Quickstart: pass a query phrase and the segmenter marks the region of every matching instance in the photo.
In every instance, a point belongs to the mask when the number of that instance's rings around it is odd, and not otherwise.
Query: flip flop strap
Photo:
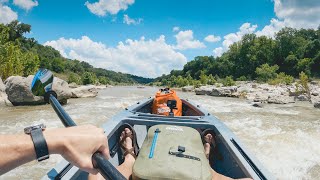
[[[132,141],[132,145],[133,143],[133,136],[132,132],[129,134],[125,134],[125,135],[120,142],[120,145],[122,149],[128,149],[124,146],[124,142],[128,136]]]
[[[124,157],[129,154],[132,155],[136,160],[136,156],[134,152],[134,147],[133,147],[129,149],[124,149],[124,152],[123,157]]]

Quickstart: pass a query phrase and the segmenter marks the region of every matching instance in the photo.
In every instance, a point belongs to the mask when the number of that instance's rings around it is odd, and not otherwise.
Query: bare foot
[[[132,173],[132,168],[135,161],[135,157],[131,154],[130,153],[126,154],[124,158],[125,158],[124,163],[117,167],[117,170],[128,179],[129,179]],[[132,133],[130,129],[126,128],[121,133],[119,141],[122,142],[122,146],[127,150],[133,149],[133,143],[131,138],[130,137],[131,133]],[[96,175],[89,174],[88,179],[89,180],[102,180],[104,179],[100,173],[99,173]],[[122,141],[124,137],[125,139],[126,140]]]
[[[211,146],[210,144],[215,144],[215,141],[212,135],[213,134],[206,134],[208,135],[204,136],[204,140],[206,143],[204,144],[205,154],[207,158],[208,160],[209,158]]]
[[[129,128],[125,128],[122,132],[120,136],[120,142],[123,141],[123,148],[124,146],[126,151],[127,150],[133,149],[133,143],[131,138],[130,137],[132,133],[130,129]],[[129,160],[127,161],[134,163],[135,159],[135,158],[131,153],[127,153],[125,156],[125,161]],[[123,138],[125,138],[124,142],[123,139]]]

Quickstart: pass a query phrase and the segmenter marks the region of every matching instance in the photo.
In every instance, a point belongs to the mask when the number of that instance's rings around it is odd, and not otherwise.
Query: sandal
[[[131,133],[125,135],[119,143],[122,153],[122,160],[124,160],[124,157],[129,154],[130,154],[136,159],[137,155],[138,157],[139,150],[139,146],[138,146],[136,133],[133,127],[129,124],[125,123],[126,124],[121,125],[118,130],[119,134],[119,140],[121,136],[121,134],[125,129],[126,128],[130,129]],[[129,137],[132,139],[132,148],[129,149],[124,146],[124,142],[128,136]]]
[[[210,150],[209,155],[206,155],[209,161],[209,163],[212,167],[213,163],[214,157],[215,151],[217,151],[216,138],[215,140],[216,134],[212,129],[206,129],[201,133],[201,137],[203,145],[206,143],[209,143],[210,145]],[[209,134],[213,135],[212,136],[212,140],[211,142],[207,142],[205,139],[205,136]]]

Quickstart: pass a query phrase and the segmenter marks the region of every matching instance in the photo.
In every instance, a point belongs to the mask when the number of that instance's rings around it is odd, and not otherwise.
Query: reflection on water
[[[182,98],[186,98],[204,106],[210,112],[215,115],[225,123],[242,141],[247,147],[266,167],[273,174],[279,179],[320,179],[320,110],[313,108],[311,104],[305,103],[298,103],[286,105],[267,105],[263,108],[256,108],[251,106],[251,104],[244,100],[229,98],[222,98],[206,96],[197,96],[192,93],[177,92]],[[154,95],[156,88],[115,87],[100,91],[98,97],[94,98],[78,99],[71,99],[65,109],[78,124],[92,124],[100,126],[112,116],[121,110],[141,99],[149,97]],[[0,134],[22,133],[23,128],[32,124],[45,123],[48,128],[63,127],[56,115],[49,105],[44,106],[26,107],[0,107]],[[0,179],[39,179],[53,166],[62,159],[59,155],[52,155],[49,160],[39,163],[35,161],[22,166],[0,177]]]

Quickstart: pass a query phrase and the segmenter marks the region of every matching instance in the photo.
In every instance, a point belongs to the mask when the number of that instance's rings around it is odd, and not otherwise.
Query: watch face
[[[43,124],[38,124],[40,125],[36,125],[30,126],[25,128],[24,131],[26,134],[30,134],[32,130],[38,129],[42,129],[43,130],[47,127]]]

